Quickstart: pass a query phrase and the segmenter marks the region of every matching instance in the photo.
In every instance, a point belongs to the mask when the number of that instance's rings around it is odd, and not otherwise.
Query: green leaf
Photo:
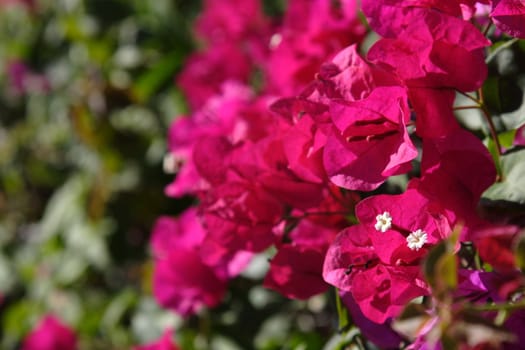
[[[40,313],[36,305],[32,300],[24,299],[10,306],[2,315],[2,323],[3,337],[0,341],[1,348],[6,349],[15,348],[14,346],[18,340],[20,340],[29,330],[33,323],[37,321]]]
[[[135,291],[131,289],[125,289],[120,293],[116,296],[113,297],[110,303],[106,309],[101,321],[101,327],[107,330],[111,330],[120,325],[123,318],[128,310],[129,310],[136,304],[137,300],[137,296]]]
[[[136,99],[140,102],[144,102],[149,99],[151,95],[157,91],[163,84],[172,79],[172,78],[177,67],[181,64],[182,60],[181,54],[177,51],[176,51],[169,54],[154,65],[154,66],[141,76],[137,80],[133,87],[133,93]]]
[[[498,138],[502,147],[508,148],[512,148],[514,140],[516,136],[516,131],[518,131],[514,129],[498,134]]]
[[[495,183],[484,192],[482,196],[483,197],[493,200],[501,200],[525,204],[525,149],[521,149],[504,155],[500,158],[502,171],[503,181]]]
[[[525,78],[520,77],[515,83],[511,84],[506,88],[508,90],[502,92],[503,106],[500,114],[496,116],[502,123],[506,130],[516,129],[525,124]]]
[[[423,268],[425,277],[434,291],[434,293],[437,298],[441,298],[446,296],[448,292],[455,289],[457,285],[457,262],[455,248],[459,235],[460,228],[456,228],[448,238],[437,245],[430,251],[424,263]]]

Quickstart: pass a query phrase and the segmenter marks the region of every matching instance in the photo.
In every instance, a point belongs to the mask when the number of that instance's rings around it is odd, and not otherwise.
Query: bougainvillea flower
[[[322,158],[322,148],[326,142],[326,135],[317,126],[317,124],[309,114],[303,114],[294,126],[285,131],[282,137],[282,144],[289,169],[299,178],[307,182],[318,183],[326,182],[327,178],[323,165]]]
[[[208,137],[204,137],[198,140],[193,149],[193,156],[192,158],[199,175],[212,186],[221,184],[225,182],[227,174],[226,173],[230,163],[228,159],[233,149],[232,145],[225,137],[218,137],[210,136]]]
[[[362,32],[364,29],[358,22],[357,12],[359,11],[357,0],[339,0],[331,2],[327,2],[323,0],[290,0],[284,19],[285,23],[285,29],[296,32],[308,32],[308,35],[314,40],[318,40],[318,36],[322,36],[323,32],[327,34],[330,33],[336,41],[345,33],[349,35]]]
[[[161,337],[161,338],[154,342],[149,344],[134,347],[133,350],[179,350],[179,347],[173,342],[172,337],[172,331],[168,329],[164,333]]]
[[[390,176],[406,172],[411,168],[410,161],[417,157],[417,150],[410,140],[407,130],[405,126],[410,117],[406,96],[406,90],[400,87],[377,87],[367,98],[353,102],[346,102],[334,100],[329,107],[335,127],[333,134],[328,138],[324,153],[324,164],[329,177],[334,184],[348,189],[368,191],[376,188]]]
[[[423,138],[434,138],[444,136],[460,128],[453,111],[453,105],[456,93],[454,89],[434,88],[419,88],[413,87],[408,90],[409,100],[416,114],[416,133]]]
[[[302,96],[291,98],[287,98],[279,99],[270,106],[271,111],[278,115],[279,120],[283,121],[284,126],[280,128],[282,133],[278,137],[282,146],[287,167],[298,179],[312,183],[327,183],[328,179],[323,164],[322,159],[323,149],[326,143],[326,138],[332,127],[329,114],[329,107],[324,104],[311,101]]]
[[[204,264],[198,251],[178,249],[180,250],[170,251],[168,255],[162,258],[155,259],[153,281],[153,292],[156,299],[161,305],[174,311],[184,316],[187,316],[198,312],[203,306],[212,307],[218,304],[222,299],[226,290],[226,281],[218,277],[210,266]]]
[[[354,101],[364,99],[378,86],[397,86],[401,85],[401,81],[391,73],[368,62],[359,55],[356,45],[352,45],[340,51],[331,61],[323,64],[320,69],[316,80],[313,85],[315,92],[311,98],[315,101],[328,104],[331,99],[342,99],[346,101]],[[305,95],[305,91],[301,94]]]
[[[492,3],[493,9],[490,15],[492,18],[498,29],[512,36],[524,39],[525,37],[525,3],[521,0],[493,0]]]
[[[423,280],[418,266],[391,266],[381,263],[368,236],[368,230],[362,225],[348,227],[340,233],[327,252],[323,268],[323,278],[330,284],[344,291],[350,292],[363,313],[366,317],[376,323],[383,323],[388,319],[399,314],[404,307],[405,303],[417,296],[429,294],[428,288]],[[392,294],[396,289],[399,293],[396,298]]]
[[[433,245],[445,238],[450,232],[450,227],[446,218],[441,211],[432,204],[429,200],[416,190],[410,189],[400,195],[378,195],[370,197],[360,202],[356,207],[356,214],[362,224],[370,228],[369,236],[374,246],[376,253],[382,261],[393,265],[398,264],[400,260],[406,263],[411,263],[424,255],[428,245]],[[376,225],[382,218],[386,211],[389,215],[387,230],[377,230]],[[412,246],[412,239],[417,239],[418,237],[425,241],[420,245]]]
[[[199,246],[206,234],[206,233],[197,215],[197,210],[194,208],[189,208],[176,219],[171,217],[163,216],[158,218],[153,228],[150,243],[154,256],[161,258],[169,254],[169,252],[179,249],[192,249]]]
[[[486,39],[478,29],[470,23],[432,9],[410,8],[401,9],[393,8],[396,15],[390,14],[391,21],[383,22],[384,30],[380,31],[386,37],[376,42],[370,49],[367,58],[377,64],[383,64],[394,70],[409,87],[444,87],[455,88],[462,91],[472,91],[480,87],[487,75],[487,69],[484,59],[483,48],[490,45],[490,41]]]
[[[212,0],[205,0],[203,3],[203,9],[196,21],[196,31],[199,36],[213,45],[224,42],[239,42],[256,34],[261,35],[268,31],[267,29],[269,22],[262,10],[260,1],[254,0],[228,0],[219,2]]]
[[[277,253],[270,261],[270,268],[265,278],[263,286],[276,290],[283,295],[289,298],[298,299],[306,299],[312,296],[323,292],[327,290],[329,286],[322,278],[322,269],[324,257],[324,252],[322,249],[311,247],[296,246],[287,244],[280,247]]]
[[[407,101],[406,90],[395,76],[366,62],[357,52],[355,46],[350,46],[336,55],[332,61],[324,64],[321,68],[315,82],[302,93],[310,102],[329,106],[328,121],[324,119],[326,114],[321,110],[317,115],[310,113],[317,129],[313,138],[314,150],[322,149],[324,167],[331,182],[346,189],[371,190],[378,187],[389,176],[406,172],[411,168],[410,161],[416,157],[417,152],[410,140],[405,125],[411,120]],[[376,159],[370,163],[368,159]]]
[[[323,198],[324,183],[311,177],[309,182],[304,179],[309,176],[305,169],[303,178],[297,175],[302,175],[299,171],[295,174],[288,166],[290,159],[297,157],[292,149],[287,150],[282,136],[295,127],[281,121],[282,127],[277,124],[272,133],[253,142],[249,140],[235,144],[223,137],[209,136],[194,144],[193,158],[201,177],[212,186],[200,194],[205,224],[209,232],[205,244],[211,247],[223,247],[223,249],[208,249],[215,258],[228,251],[244,250],[257,252],[265,249],[274,242],[273,227],[279,223],[286,206],[294,207],[305,210],[320,203]],[[323,175],[318,156],[305,164],[313,166],[312,173]],[[303,147],[296,147],[294,151],[303,152]]]
[[[194,194],[210,185],[203,178],[203,174],[199,174],[199,168],[202,173],[207,170],[211,171],[215,168],[208,166],[213,157],[206,157],[212,142],[218,142],[217,138],[225,139],[222,143],[234,144],[248,140],[257,140],[265,137],[271,127],[270,114],[267,110],[268,100],[264,95],[254,100],[253,92],[249,87],[232,81],[228,81],[221,85],[221,93],[209,98],[205,104],[197,111],[189,116],[181,116],[172,123],[169,130],[168,141],[169,153],[173,163],[173,172],[178,172],[175,180],[165,189],[168,196],[179,197],[186,194]],[[222,155],[216,158],[216,164],[222,164]],[[212,136],[212,141],[206,141]]]
[[[176,172],[177,174],[175,179],[171,183],[167,185],[164,191],[167,196],[174,197],[181,197],[185,195],[194,193],[206,186],[202,182],[190,156],[178,158],[176,155],[173,161],[177,163],[174,167],[170,169],[170,172]]]
[[[196,209],[190,208],[177,219],[166,217],[159,218],[154,226],[151,241],[151,246],[155,257],[153,284],[154,295],[161,305],[171,309],[182,315],[189,315],[194,313],[204,306],[215,306],[221,301],[226,289],[227,280],[242,270],[248,262],[251,256],[246,256],[240,251],[238,257],[234,254],[229,255],[220,261],[215,261],[213,265],[203,259],[202,244],[206,236],[206,232],[203,228],[197,215]]]
[[[345,228],[338,236],[327,252],[323,270],[323,277],[329,283],[344,291],[350,292],[364,315],[372,321],[381,324],[391,317],[398,315],[406,303],[418,296],[428,295],[429,288],[422,276],[420,265],[429,248],[447,236],[451,230],[444,215],[416,190],[408,190],[400,195],[380,195],[370,197],[360,202],[356,207],[356,214],[361,224]],[[387,212],[389,220],[385,219]]]
[[[52,315],[48,315],[41,319],[36,327],[27,335],[22,344],[22,350],[75,350],[77,347],[77,341],[76,336],[72,330],[55,317]]]
[[[365,28],[357,16],[357,5],[355,0],[332,1],[316,0],[291,0],[288,5],[282,29],[273,36],[269,60],[265,66],[265,74],[267,78],[269,91],[285,96],[297,94],[313,79],[321,64],[346,46],[360,42],[366,33]]]
[[[281,240],[286,243],[276,245],[278,250],[276,255],[270,261],[270,268],[264,280],[264,286],[275,290],[288,298],[299,299],[305,299],[328,290],[329,285],[323,280],[322,273],[323,262],[328,247],[333,241],[338,231],[338,226],[329,220],[322,221],[319,217],[316,221],[310,220],[316,215],[301,220],[294,229],[289,232],[280,232]]]
[[[514,254],[514,247],[520,231],[520,227],[508,225],[502,226],[488,226],[478,230],[476,230],[471,236],[482,260],[488,263],[497,271],[502,272],[517,271],[515,252]]]
[[[224,82],[231,80],[241,82],[247,82],[252,69],[252,63],[244,52],[230,43],[223,43],[212,48],[206,51],[194,53],[188,57],[183,69],[177,77],[176,83],[183,92],[191,107],[195,110],[206,103],[207,99],[220,92],[221,86]]]
[[[320,180],[309,181],[304,177],[298,176],[290,169],[289,160],[301,155],[293,152],[296,151],[307,153],[305,149],[286,149],[286,144],[290,142],[283,141],[288,134],[284,132],[275,137],[269,138],[264,143],[260,143],[258,148],[263,155],[264,161],[264,172],[257,177],[263,187],[276,198],[285,204],[296,208],[305,210],[311,207],[315,207],[322,199],[323,191],[326,181],[318,181]],[[320,155],[308,158],[311,162],[312,172],[316,172],[322,176],[321,180],[326,180],[326,176],[324,176]],[[288,129],[293,135],[299,124]]]
[[[208,231],[205,244],[209,243],[223,247],[230,251],[244,250],[256,252],[262,251],[271,245],[275,238],[272,232],[273,227],[279,222],[283,212],[283,204],[271,195],[258,184],[241,179],[237,181],[230,181],[214,187],[213,191],[208,191],[202,199],[202,206],[204,222]],[[214,252],[218,255],[221,250]],[[212,254],[207,257],[212,259]]]
[[[401,12],[403,8],[407,8],[415,7],[438,10],[443,13],[455,17],[461,17],[474,12],[476,3],[488,3],[488,0],[449,0],[445,1],[439,0],[363,0],[362,5],[363,11],[370,20],[370,26],[379,33],[384,36],[388,36],[391,24],[389,23],[399,20],[398,18],[389,17],[388,14],[392,16],[398,16]]]

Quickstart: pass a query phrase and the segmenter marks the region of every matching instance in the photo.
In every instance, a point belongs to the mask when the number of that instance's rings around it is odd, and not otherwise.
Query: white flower
[[[390,229],[392,225],[392,218],[389,212],[386,211],[382,214],[380,214],[376,216],[376,221],[375,228],[377,231],[381,231],[383,233]]]
[[[406,239],[408,247],[412,250],[414,250],[418,251],[427,241],[427,234],[424,230],[418,229],[410,234]]]

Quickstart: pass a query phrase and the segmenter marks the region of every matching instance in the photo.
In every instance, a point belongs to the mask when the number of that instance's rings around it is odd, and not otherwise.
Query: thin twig
[[[488,25],[485,28],[483,32],[483,34],[486,38],[487,36],[487,35],[492,25],[492,21],[489,21]]]
[[[466,97],[478,105],[481,105],[481,101],[470,95],[469,94],[459,90],[456,90],[457,92]]]
[[[478,105],[472,105],[470,106],[461,106],[453,107],[453,110],[462,110],[473,109],[477,109],[482,108]]]

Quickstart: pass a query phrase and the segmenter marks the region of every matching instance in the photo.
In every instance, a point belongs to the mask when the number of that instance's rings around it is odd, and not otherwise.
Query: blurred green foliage
[[[172,178],[162,172],[166,129],[173,117],[185,111],[184,100],[172,82],[185,57],[193,48],[190,26],[200,4],[194,1],[49,0],[37,2],[32,10],[15,4],[0,8],[0,293],[4,297],[0,307],[0,349],[13,349],[39,318],[48,311],[57,314],[78,330],[82,349],[101,349],[124,348],[156,338],[167,325],[175,325],[176,317],[160,310],[151,299],[149,283],[148,236],[153,221],[159,214],[177,214],[187,205],[186,201],[173,201],[163,196],[163,188]]]

